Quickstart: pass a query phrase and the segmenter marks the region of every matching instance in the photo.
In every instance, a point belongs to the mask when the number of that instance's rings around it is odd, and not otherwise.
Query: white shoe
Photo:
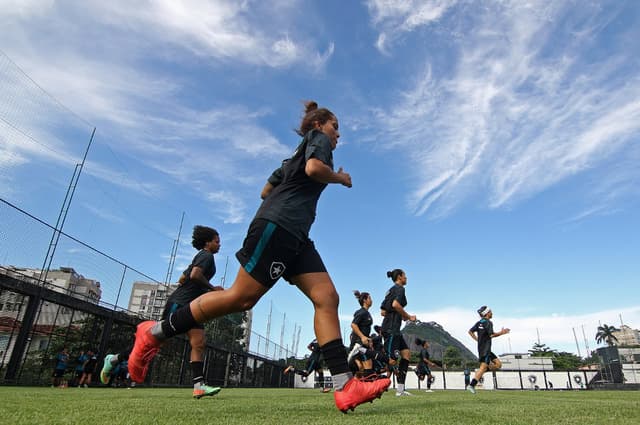
[[[477,393],[476,392],[475,388],[473,386],[469,385],[466,389],[473,394]]]
[[[428,389],[424,391],[427,393],[432,393],[433,391],[434,390]]]
[[[360,353],[360,349],[362,346],[361,344],[357,343],[355,343],[353,349],[349,352],[347,360],[349,362],[351,362],[354,357],[358,354]]]
[[[396,397],[407,396],[413,396],[413,394],[407,391],[403,391],[401,392],[396,392]]]

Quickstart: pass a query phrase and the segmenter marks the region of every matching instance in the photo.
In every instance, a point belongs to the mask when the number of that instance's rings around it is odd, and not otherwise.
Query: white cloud
[[[220,191],[218,192],[211,192],[206,195],[207,199],[212,205],[215,214],[222,219],[224,223],[240,223],[246,220],[246,211],[247,207],[244,201],[234,193],[227,191]]]
[[[595,61],[588,57],[597,45],[599,33],[618,11],[613,9],[602,15],[597,7],[584,7],[578,13],[574,9],[559,3],[542,7],[515,2],[500,5],[490,4],[479,7],[464,34],[451,43],[449,51],[455,58],[453,70],[443,74],[430,61],[390,109],[377,111],[383,127],[375,138],[385,141],[384,147],[404,150],[412,160],[410,168],[417,177],[416,187],[409,197],[409,207],[417,214],[429,213],[433,217],[446,215],[472,196],[484,195],[484,201],[489,208],[506,207],[535,195],[576,174],[591,171],[606,160],[630,149],[640,132],[640,79],[628,76],[637,74],[638,68],[624,44],[608,45],[608,57]],[[377,15],[376,21],[382,21],[384,16],[402,16],[406,11],[395,3],[383,2],[378,7],[386,13]],[[637,167],[627,164],[626,168],[618,171],[617,179],[629,180]]]
[[[368,0],[367,4],[374,27],[379,28],[380,33],[376,42],[376,46],[381,52],[388,53],[388,47],[405,34],[413,31],[422,26],[427,26],[432,23],[436,22],[450,9],[456,5],[457,0],[395,0]]]
[[[264,6],[260,2],[221,0],[197,0],[186,2],[165,0],[147,1],[137,7],[132,7],[128,1],[115,0],[110,2],[88,1],[78,7],[73,3],[49,2],[38,7],[35,2],[17,2],[14,8],[4,6],[0,12],[0,22],[7,22],[7,27],[15,32],[14,37],[27,41],[40,31],[47,33],[47,38],[39,44],[58,44],[64,50],[74,46],[94,49],[100,45],[103,53],[109,56],[128,56],[135,58],[140,55],[154,56],[171,60],[193,60],[183,55],[186,51],[200,57],[211,58],[217,61],[231,61],[267,67],[287,67],[293,65],[304,65],[308,57],[314,50],[311,40],[303,38],[292,18],[299,13],[296,2],[280,2],[279,9]]]

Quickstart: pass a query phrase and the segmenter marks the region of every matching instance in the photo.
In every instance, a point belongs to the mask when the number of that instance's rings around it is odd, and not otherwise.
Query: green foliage
[[[240,312],[227,315],[213,320],[205,324],[205,333],[209,342],[221,348],[231,351],[239,352],[245,350],[245,345],[244,340],[246,336],[246,329],[243,322],[247,319],[247,312]]]
[[[554,370],[563,370],[576,369],[581,366],[594,363],[598,363],[598,360],[593,361],[592,359],[582,359],[578,356],[569,352],[559,352],[541,343],[534,343],[533,347],[529,351],[532,357],[551,357],[553,362]]]
[[[488,391],[480,390],[475,396],[463,391],[436,391],[430,394],[414,391],[414,397],[396,398],[391,391],[372,404],[366,403],[345,415],[335,409],[332,395],[309,389],[224,389],[216,397],[193,400],[190,389],[151,389],[147,388],[119,389],[92,388],[88,389],[68,388],[0,387],[2,406],[1,424],[22,425],[45,424],[82,425],[91,424],[129,425],[148,424],[221,424],[281,425],[296,424],[350,425],[427,424],[431,425],[458,424],[491,425],[500,424],[520,425],[547,424],[604,424],[629,425],[638,423],[638,393],[631,391]]]
[[[464,366],[464,360],[461,355],[459,349],[453,346],[450,346],[446,348],[442,361],[447,369],[462,369]]]
[[[538,343],[534,343],[533,347],[529,351],[532,357],[555,357],[557,353],[557,351],[552,349],[548,347],[544,344]]]
[[[571,369],[574,370],[583,365],[583,360],[578,356],[572,353],[566,352],[557,352],[553,358],[553,362],[554,370],[567,370]]]

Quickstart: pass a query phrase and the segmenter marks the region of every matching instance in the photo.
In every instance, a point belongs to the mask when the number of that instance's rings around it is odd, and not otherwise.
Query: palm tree
[[[613,333],[620,330],[613,326],[609,326],[605,324],[597,327],[596,341],[597,343],[606,342],[609,347],[613,346],[615,341],[616,344],[618,341],[616,337]]]

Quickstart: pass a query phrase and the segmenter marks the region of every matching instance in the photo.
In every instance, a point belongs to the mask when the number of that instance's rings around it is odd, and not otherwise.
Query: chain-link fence
[[[104,205],[127,210],[118,193],[105,188],[104,181],[118,181],[124,186],[136,181],[134,168],[124,164],[128,159],[114,151],[92,125],[53,97],[0,50],[0,383],[31,384],[49,384],[59,351],[65,348],[69,351],[68,373],[72,375],[75,360],[81,352],[91,350],[98,353],[100,360],[108,353],[129,350],[136,324],[144,319],[157,319],[171,290],[171,267],[164,283],[95,247],[100,243],[90,242],[101,221],[86,219],[89,211],[95,216],[105,214]],[[287,358],[293,355],[293,344],[276,343],[250,330],[256,311],[226,316],[207,324],[206,370],[211,384],[251,386],[280,386],[282,368]],[[188,384],[190,380],[188,340],[177,337],[166,345],[154,363],[147,382],[153,385]],[[122,233],[109,235],[111,240],[122,240],[125,246],[139,239],[150,245],[173,242],[166,233],[157,229],[146,229],[151,237]],[[106,155],[126,171],[116,174],[103,168],[98,161],[85,163],[86,155],[95,137],[97,141],[91,149],[97,159]],[[82,235],[81,240],[65,232],[65,219],[84,213],[82,225],[73,219],[74,233]],[[142,261],[144,249],[127,251],[127,261]],[[140,228],[148,227],[145,218],[131,213],[130,218],[137,221]],[[284,330],[285,324],[274,321],[274,327]],[[152,287],[145,293],[136,287]],[[83,188],[76,194],[76,184]],[[272,320],[261,317],[260,323]]]

